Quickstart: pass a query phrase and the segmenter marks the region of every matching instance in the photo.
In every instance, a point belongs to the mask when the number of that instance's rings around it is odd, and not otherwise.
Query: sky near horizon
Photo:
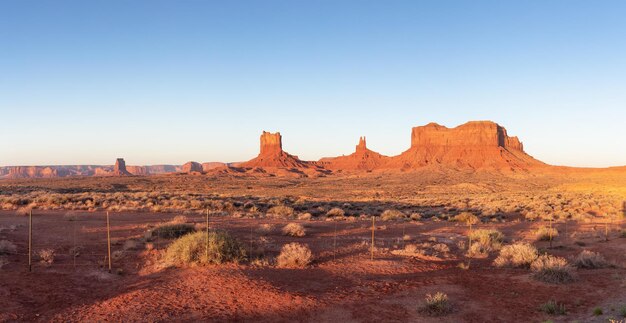
[[[626,1],[543,1],[320,1],[50,1],[0,0],[0,165],[113,164],[116,157],[124,157],[128,165],[181,164],[187,161],[245,161],[257,155],[261,131],[281,131],[284,150],[306,160],[352,153],[360,135],[367,136],[368,148],[387,155],[396,155],[409,148],[411,127],[435,122],[451,127],[473,120],[492,120],[507,128],[509,135],[519,136],[529,154],[549,164],[598,167],[626,165]]]

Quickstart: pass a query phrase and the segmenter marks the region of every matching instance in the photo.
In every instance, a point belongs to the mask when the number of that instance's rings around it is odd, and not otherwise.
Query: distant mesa
[[[491,121],[472,121],[454,128],[448,128],[435,123],[431,123],[425,126],[413,127],[411,135],[411,147],[398,156],[392,157],[385,167],[390,168],[413,169],[434,166],[443,166],[461,169],[527,170],[531,168],[545,165],[524,152],[522,143],[515,137],[509,137],[505,128]]]
[[[182,172],[187,173],[202,173],[203,171],[203,165],[197,162],[192,161],[185,163],[182,167]]]
[[[116,176],[128,176],[133,175],[127,170],[125,162],[123,158],[117,158],[116,162],[114,166],[113,175]]]
[[[238,164],[239,167],[250,168],[260,167],[261,168],[274,168],[278,167],[283,168],[309,168],[315,166],[308,162],[302,161],[296,156],[291,155],[282,150],[282,137],[280,133],[272,133],[264,131],[263,132],[260,138],[260,152],[258,156],[250,161]]]
[[[435,123],[414,127],[411,131],[411,145],[407,150],[396,156],[385,156],[368,148],[365,136],[361,137],[352,154],[335,157],[323,158],[318,161],[303,161],[283,150],[281,134],[263,131],[260,137],[260,150],[258,156],[246,162],[230,163],[213,162],[209,163],[188,162],[181,167],[176,165],[126,166],[123,158],[118,158],[114,166],[77,165],[73,166],[20,166],[0,167],[0,178],[36,178],[78,176],[112,176],[151,175],[180,172],[191,173],[227,174],[231,175],[246,174],[265,176],[324,176],[336,171],[387,171],[394,170],[403,171],[429,169],[440,170],[445,169],[477,171],[482,170],[501,172],[529,171],[549,166],[527,154],[524,150],[523,145],[517,137],[509,136],[505,128],[492,121],[471,121],[453,128],[449,128]]]

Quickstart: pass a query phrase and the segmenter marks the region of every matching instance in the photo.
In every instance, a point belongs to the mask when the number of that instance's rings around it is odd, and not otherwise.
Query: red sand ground
[[[317,258],[314,265],[306,269],[284,269],[246,264],[185,268],[158,269],[158,254],[168,243],[162,240],[153,242],[157,250],[147,251],[143,242],[113,261],[113,275],[102,268],[106,251],[105,219],[103,213],[80,214],[77,221],[67,221],[60,212],[37,213],[34,218],[34,249],[53,248],[58,252],[55,261],[50,267],[35,263],[33,273],[28,272],[26,252],[27,240],[27,217],[14,216],[14,212],[0,212],[0,240],[10,240],[18,245],[18,254],[9,256],[9,264],[0,269],[0,321],[199,321],[319,321],[323,322],[438,321],[443,319],[424,316],[417,310],[427,293],[442,291],[448,294],[456,310],[442,320],[450,322],[536,322],[547,319],[558,321],[590,320],[591,309],[599,305],[618,302],[626,303],[625,259],[626,239],[614,237],[608,243],[594,235],[579,239],[587,244],[584,248],[601,252],[609,260],[619,264],[619,268],[595,270],[577,270],[578,278],[574,283],[561,285],[544,284],[531,279],[526,269],[497,269],[490,265],[493,258],[472,261],[469,271],[456,268],[465,259],[454,244],[466,234],[466,227],[446,222],[421,221],[416,223],[378,222],[376,243],[379,248],[372,262],[369,258],[370,222],[361,220],[354,222],[300,221],[307,227],[307,236],[300,238],[280,236],[280,225],[295,221],[260,219],[211,218],[211,228],[229,230],[242,241],[256,249],[262,238],[252,230],[262,223],[275,223],[278,229],[266,237],[265,252],[274,256],[284,243],[296,241],[308,244]],[[176,214],[129,213],[111,215],[113,251],[121,250],[128,239],[139,240],[149,227],[172,219]],[[444,259],[430,257],[409,258],[393,255],[389,251],[403,247],[402,234],[409,234],[414,242],[424,242],[433,237],[440,242],[450,242],[451,255]],[[509,223],[482,225],[500,230],[511,240],[525,239],[519,232],[527,232],[534,223]],[[578,254],[583,248],[568,239],[556,242],[550,253],[568,257]],[[540,305],[553,299],[566,305],[568,316],[551,317],[537,310]],[[74,246],[84,247],[75,264],[68,250]],[[591,232],[593,225],[584,225],[570,230]],[[187,216],[190,222],[203,223],[203,216]],[[337,228],[337,249],[333,248],[335,224]]]

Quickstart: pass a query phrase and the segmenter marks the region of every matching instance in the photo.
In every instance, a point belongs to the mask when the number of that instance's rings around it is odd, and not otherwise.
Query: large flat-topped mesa
[[[522,143],[515,137],[509,137],[505,129],[496,123],[489,121],[472,121],[454,128],[448,128],[435,123],[413,128],[411,134],[411,147],[401,155],[393,157],[391,161],[383,167],[388,168],[399,168],[404,169],[419,168],[435,166],[460,169],[466,168],[475,169],[526,170],[530,168],[545,165],[524,152]]]
[[[471,146],[494,147],[500,147],[508,149],[523,150],[523,147],[517,137],[509,137],[505,129],[496,123],[489,121],[472,121],[454,128],[449,128],[435,123],[431,123],[427,125],[412,128],[411,141],[411,147],[448,146],[462,146],[467,147]]]

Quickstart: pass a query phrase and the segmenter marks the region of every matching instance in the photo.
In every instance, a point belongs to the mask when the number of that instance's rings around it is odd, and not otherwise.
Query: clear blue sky
[[[285,150],[306,160],[351,153],[360,136],[366,134],[370,148],[390,156],[408,149],[411,127],[433,121],[452,127],[470,120],[494,120],[507,128],[510,134],[519,136],[530,154],[548,163],[581,166],[626,165],[626,1],[447,1],[443,0],[421,1],[271,1],[47,1],[1,0],[0,11],[0,165],[85,164],[113,164],[115,157],[124,157],[130,165],[146,164],[248,160],[257,154],[260,131],[281,131]]]

